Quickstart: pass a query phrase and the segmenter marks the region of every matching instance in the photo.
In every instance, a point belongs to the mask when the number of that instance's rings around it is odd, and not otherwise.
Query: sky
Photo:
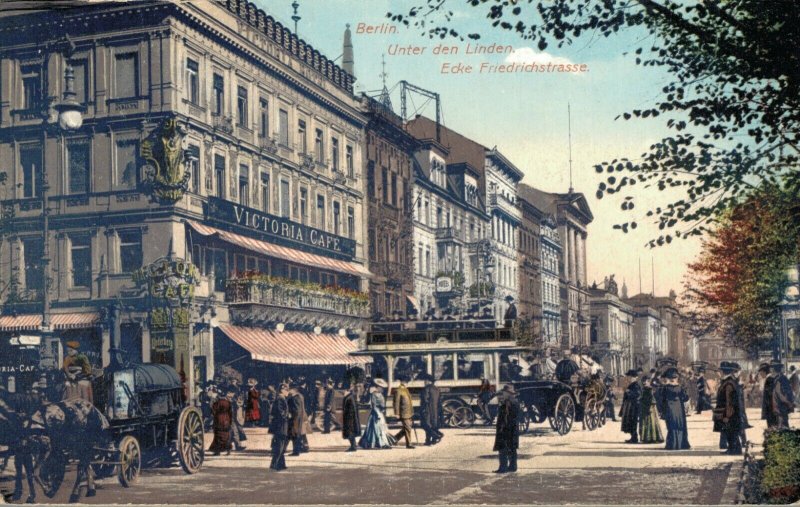
[[[548,47],[543,53],[515,35],[492,27],[484,18],[485,8],[468,7],[464,0],[449,0],[445,5],[454,12],[453,27],[464,33],[474,31],[481,33],[480,44],[512,45],[513,53],[466,55],[466,44],[452,39],[430,40],[416,28],[396,24],[397,33],[372,34],[358,33],[358,25],[391,24],[386,15],[389,11],[400,13],[425,0],[299,0],[298,35],[340,65],[344,27],[350,23],[353,39],[357,92],[378,92],[382,87],[382,59],[385,59],[386,81],[397,113],[400,102],[398,81],[403,80],[441,94],[444,125],[490,148],[495,146],[524,173],[523,182],[549,192],[566,192],[570,186],[568,106],[571,111],[572,185],[576,191],[584,193],[595,218],[588,228],[587,257],[589,283],[614,273],[620,286],[625,282],[632,296],[641,291],[665,295],[673,289],[680,294],[687,263],[694,261],[700,250],[699,239],[678,240],[669,245],[650,250],[645,243],[659,235],[657,226],[644,217],[648,209],[672,201],[667,193],[637,186],[635,192],[596,199],[597,184],[604,178],[595,172],[594,165],[623,157],[638,160],[651,144],[668,135],[663,118],[625,121],[617,116],[628,110],[653,105],[670,77],[659,69],[634,65],[633,51],[646,40],[646,34],[626,31],[609,39],[587,35],[566,48]],[[585,73],[479,73],[481,63],[500,64],[508,62],[586,64]],[[285,25],[293,28],[291,0],[255,0],[256,4]],[[473,74],[443,74],[442,66],[460,63],[473,66]],[[612,228],[614,224],[636,219],[640,227],[626,234]],[[426,47],[419,55],[390,54],[394,47]],[[459,55],[432,54],[438,43],[458,47]],[[637,203],[634,213],[621,211],[622,197],[632,194]],[[432,117],[435,111],[430,103],[417,112]],[[424,105],[425,100],[415,96],[411,111]]]

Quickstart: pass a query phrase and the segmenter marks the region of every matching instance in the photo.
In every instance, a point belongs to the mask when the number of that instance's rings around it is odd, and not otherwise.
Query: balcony
[[[226,282],[225,301],[232,304],[257,304],[284,308],[327,313],[358,318],[367,318],[370,313],[368,298],[366,294],[350,290],[332,287],[325,287],[312,283],[305,283],[287,279],[260,276],[232,278]]]
[[[437,241],[454,241],[463,242],[464,240],[462,231],[453,227],[440,227],[435,229],[435,236]]]
[[[379,347],[389,345],[410,346],[410,348],[441,347],[447,347],[456,344],[462,344],[467,347],[474,348],[497,345],[503,342],[515,342],[514,334],[511,328],[502,328],[482,329],[478,328],[466,329],[454,329],[453,326],[457,325],[460,321],[450,321],[441,323],[450,325],[450,329],[426,329],[383,331],[375,331],[367,333],[367,347],[375,346]],[[418,327],[433,326],[431,323],[419,322]]]
[[[521,212],[515,203],[504,195],[498,192],[489,193],[489,206],[500,210],[513,219],[520,220],[521,218]]]
[[[233,134],[233,125],[232,118],[218,115],[212,115],[212,127],[216,130],[228,134]]]

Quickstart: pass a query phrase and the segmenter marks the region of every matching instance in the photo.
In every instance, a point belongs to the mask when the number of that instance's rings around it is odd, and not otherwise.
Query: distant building
[[[661,312],[649,304],[652,302],[651,296],[644,294],[638,294],[623,301],[633,308],[634,324],[633,363],[634,367],[651,368],[655,367],[657,360],[670,355],[669,342],[669,329],[662,319]]]
[[[634,326],[635,318],[633,308],[621,299],[618,293],[616,284],[613,280],[602,287],[593,286],[589,289],[590,299],[591,326],[590,337],[592,354],[598,359],[607,373],[614,375],[623,375],[627,371],[635,366],[635,333]]]

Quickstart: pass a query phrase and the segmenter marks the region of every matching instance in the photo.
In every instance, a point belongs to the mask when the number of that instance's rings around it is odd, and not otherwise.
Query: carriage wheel
[[[198,409],[194,407],[188,407],[182,411],[178,423],[178,432],[176,446],[178,453],[179,460],[184,471],[188,474],[193,474],[200,470],[204,459],[204,433],[203,429],[202,416]]]
[[[521,408],[521,411],[518,418],[518,425],[519,433],[522,434],[526,433],[529,431],[531,419],[529,410],[524,404]]]
[[[45,495],[49,498],[53,498],[57,493],[64,479],[67,464],[65,455],[58,451],[53,451],[50,455],[47,460],[38,465],[34,462],[34,467],[39,469],[36,474],[36,480],[41,486]],[[34,456],[35,461],[38,456]]]
[[[126,435],[121,440],[119,446],[119,457],[118,480],[122,486],[128,487],[138,481],[141,468],[141,449],[138,440],[134,437],[130,435]]]
[[[587,430],[591,431],[595,430],[598,426],[599,419],[599,415],[597,411],[597,405],[596,401],[594,397],[589,397],[585,403],[584,415],[583,420]]]
[[[464,408],[465,404],[459,399],[452,398],[445,401],[442,405],[442,410],[443,420],[446,426],[451,427],[457,427],[454,421],[454,415],[457,410],[461,408]],[[473,416],[474,419],[474,413]]]
[[[558,397],[555,405],[553,417],[551,419],[551,426],[561,435],[567,434],[571,429],[575,415],[575,404],[570,394],[565,393]]]
[[[452,416],[451,422],[453,427],[462,428],[466,429],[471,427],[474,423],[475,419],[475,415],[473,411],[468,407],[464,405],[460,407],[455,410]]]
[[[598,426],[601,427],[605,426],[607,416],[606,413],[605,400],[601,403],[601,407]]]

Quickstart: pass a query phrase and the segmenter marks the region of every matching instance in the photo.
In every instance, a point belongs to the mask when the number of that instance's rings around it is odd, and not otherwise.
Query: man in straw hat
[[[517,450],[519,446],[519,437],[518,416],[520,408],[513,385],[507,383],[502,390],[499,398],[498,413],[496,425],[496,435],[493,450],[499,452],[499,467],[494,473],[517,472]]]

